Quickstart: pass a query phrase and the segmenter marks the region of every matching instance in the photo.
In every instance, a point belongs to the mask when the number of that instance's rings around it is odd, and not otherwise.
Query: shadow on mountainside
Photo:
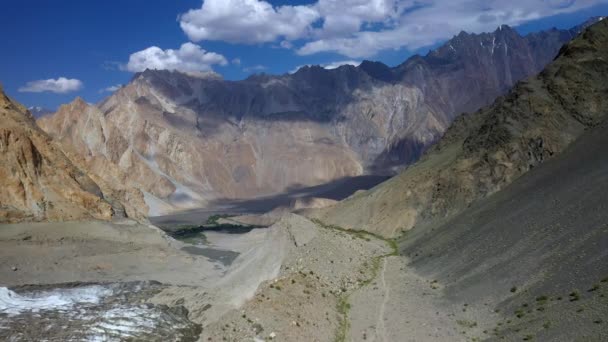
[[[219,207],[221,208],[232,207],[240,209],[244,211],[265,212],[272,210],[278,207],[290,205],[294,200],[299,199],[315,197],[329,199],[338,201],[346,198],[359,190],[367,190],[381,183],[389,178],[388,176],[365,175],[367,176],[347,177],[320,185],[307,187],[295,185],[289,188],[284,192],[279,194],[257,198],[240,200],[230,199],[219,199],[212,201],[209,207]]]
[[[382,176],[366,175],[368,176],[347,177],[336,180],[320,185],[307,187],[303,186],[293,186],[286,191],[279,194],[250,199],[234,199],[226,198],[213,200],[204,208],[188,210],[168,215],[150,218],[152,223],[158,225],[176,225],[199,224],[206,221],[210,216],[221,214],[227,214],[231,215],[264,213],[280,207],[292,205],[295,200],[299,199],[318,198],[322,198],[339,201],[348,197],[359,190],[367,190],[383,182],[389,178],[388,176]]]

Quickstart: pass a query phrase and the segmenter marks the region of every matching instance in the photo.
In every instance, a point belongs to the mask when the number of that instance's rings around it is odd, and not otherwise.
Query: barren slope
[[[99,186],[69,160],[44,132],[37,127],[33,118],[25,108],[10,99],[0,90],[0,222],[30,220],[49,220],[110,219],[114,212],[111,204],[106,201]]]
[[[540,166],[517,180],[503,190],[475,204],[435,230],[414,229],[401,241],[402,253],[411,260],[408,267],[426,279],[435,280],[445,303],[461,307],[466,303],[470,316],[458,313],[459,319],[477,320],[478,326],[468,332],[476,331],[479,337],[497,340],[504,336],[508,340],[521,340],[527,336],[543,341],[605,341],[608,337],[608,254],[608,152],[606,148],[608,141],[608,121],[585,134],[557,157]],[[404,284],[393,284],[400,288]]]

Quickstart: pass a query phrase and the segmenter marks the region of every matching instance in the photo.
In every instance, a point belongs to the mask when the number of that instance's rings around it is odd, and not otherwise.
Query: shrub
[[[570,300],[571,302],[578,301],[580,298],[580,294],[579,292],[575,290],[569,294]]]
[[[461,320],[457,320],[457,324],[458,324],[461,326],[468,328],[473,328],[477,326],[477,322],[473,321]]]

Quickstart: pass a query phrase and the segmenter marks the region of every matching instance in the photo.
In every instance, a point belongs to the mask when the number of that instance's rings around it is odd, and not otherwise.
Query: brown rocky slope
[[[0,88],[0,222],[37,221],[56,221],[94,219],[109,220],[124,213],[125,208],[118,200],[126,194],[108,189],[104,189],[73,163],[61,150],[52,139],[37,126],[32,116],[24,107],[7,97]],[[133,194],[134,201],[137,196]]]
[[[526,172],[562,151],[588,129],[597,125],[605,117],[608,106],[608,85],[605,81],[608,76],[608,21],[601,21],[583,32],[579,38],[564,46],[556,60],[537,76],[521,82],[507,95],[497,100],[494,104],[475,113],[461,116],[450,128],[442,139],[417,163],[396,177],[367,192],[358,194],[329,209],[315,213],[323,221],[345,227],[364,229],[388,236],[394,236],[413,227],[434,227],[466,208],[472,203],[501,189]]]

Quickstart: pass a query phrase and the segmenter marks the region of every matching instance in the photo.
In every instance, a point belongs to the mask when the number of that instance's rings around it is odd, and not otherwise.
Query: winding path
[[[382,258],[383,264],[382,270],[380,276],[382,287],[384,289],[383,300],[379,309],[378,317],[376,327],[376,335],[381,337],[383,342],[388,342],[389,340],[387,336],[384,322],[385,310],[386,305],[388,302],[390,294],[390,289],[386,283],[385,276],[387,264],[388,257]]]

